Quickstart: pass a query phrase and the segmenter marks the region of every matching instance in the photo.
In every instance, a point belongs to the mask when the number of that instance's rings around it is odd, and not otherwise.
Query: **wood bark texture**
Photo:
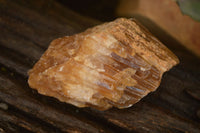
[[[117,132],[137,132],[141,133],[150,132],[158,133],[163,132],[171,132],[176,133],[184,132],[199,133],[200,131],[200,75],[200,60],[192,54],[186,50],[174,40],[164,34],[163,36],[157,35],[158,38],[178,56],[180,60],[180,64],[172,69],[164,75],[160,86],[157,91],[150,94],[132,107],[127,109],[119,109],[113,108],[106,111],[98,111],[93,109],[87,108],[80,109],[68,104],[60,102],[54,98],[41,95],[27,85],[27,72],[40,57],[47,48],[50,42],[56,38],[81,32],[90,27],[99,24],[100,22],[77,14],[66,8],[54,1],[22,1],[0,0],[0,132],[39,132],[43,133],[58,132],[91,132],[89,133],[100,132],[112,133]]]

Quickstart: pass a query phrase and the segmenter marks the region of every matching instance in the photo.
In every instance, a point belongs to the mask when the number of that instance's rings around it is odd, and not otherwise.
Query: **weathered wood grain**
[[[187,132],[200,133],[200,118],[196,115],[199,115],[200,104],[199,100],[200,80],[200,60],[183,48],[175,41],[168,36],[161,36],[157,33],[154,33],[180,58],[181,63],[164,75],[161,85],[156,92],[150,94],[131,108],[121,110],[115,108],[102,112],[88,108],[80,109],[68,104],[60,102],[54,98],[47,97],[39,94],[34,90],[28,87],[27,80],[27,72],[40,57],[48,46],[50,41],[56,38],[80,32],[91,26],[98,24],[99,22],[79,15],[60,5],[57,2],[49,0],[48,2],[44,1],[7,1],[1,0],[0,3],[0,102],[8,105],[8,109],[4,109],[0,108],[0,132],[62,132],[114,132],[164,132]]]

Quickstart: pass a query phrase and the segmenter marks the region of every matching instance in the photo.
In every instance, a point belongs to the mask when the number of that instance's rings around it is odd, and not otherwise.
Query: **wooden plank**
[[[46,1],[30,1],[29,3],[24,1],[0,1],[0,62],[0,101],[8,105],[9,110],[0,110],[0,129],[7,131],[12,131],[16,129],[16,131],[49,132],[49,130],[59,132],[70,132],[74,131],[81,132],[153,132],[200,132],[200,120],[197,116],[197,112],[200,108],[200,104],[198,95],[193,95],[194,91],[198,92],[200,83],[200,63],[199,59],[180,46],[177,42],[167,36],[162,37],[155,33],[167,46],[175,52],[181,60],[181,64],[177,66],[164,75],[161,85],[156,92],[150,94],[137,104],[130,108],[121,110],[114,108],[103,112],[88,108],[80,109],[68,104],[60,102],[54,98],[40,95],[34,90],[28,87],[27,80],[27,72],[40,57],[44,51],[48,46],[50,41],[56,38],[80,32],[91,26],[98,24],[99,22],[79,15],[60,5],[54,1],[50,1],[50,6],[46,6]],[[10,127],[5,125],[10,124]]]

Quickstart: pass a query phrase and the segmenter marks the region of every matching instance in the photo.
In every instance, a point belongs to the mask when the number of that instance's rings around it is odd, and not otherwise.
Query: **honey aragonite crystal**
[[[72,36],[68,36],[54,40],[41,58],[29,72],[29,80],[28,80],[30,87],[37,89],[39,93],[57,98],[61,101],[72,104],[79,107],[93,107],[101,110],[105,110],[114,106],[118,108],[126,108],[131,106],[152,91],[156,90],[160,83],[161,79],[163,73],[171,68],[179,62],[178,58],[158,40],[134,19],[129,19],[121,18],[112,22],[106,23],[89,29],[84,32]]]

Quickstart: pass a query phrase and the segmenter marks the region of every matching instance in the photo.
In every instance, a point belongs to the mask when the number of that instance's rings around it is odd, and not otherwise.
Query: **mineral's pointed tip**
[[[90,106],[101,110],[105,110],[113,106],[120,108],[124,108],[132,106],[135,103],[150,92],[155,90],[159,86],[161,79],[163,73],[168,70],[179,62],[177,57],[159,41],[134,19],[129,19],[121,18],[109,23],[106,23],[89,29],[82,33],[57,39],[52,42],[47,50],[29,73],[29,78],[28,82],[31,87],[38,90],[39,93],[49,96],[57,97],[61,101],[69,103],[79,107],[85,107]]]

